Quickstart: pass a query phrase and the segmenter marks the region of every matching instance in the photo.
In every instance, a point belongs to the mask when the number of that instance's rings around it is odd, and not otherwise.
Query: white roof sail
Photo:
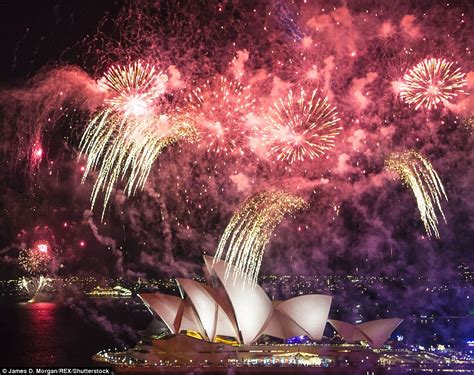
[[[383,319],[370,321],[356,325],[332,319],[328,320],[331,325],[332,325],[345,341],[349,342],[360,341],[368,341],[373,348],[380,348],[403,320],[398,318],[391,318],[389,319]]]
[[[283,339],[291,338],[296,336],[300,336],[309,335],[308,333],[289,317],[285,314],[275,309],[270,320],[263,330],[259,335],[259,337],[264,334]]]
[[[328,321],[338,333],[345,342],[351,343],[358,340],[355,336],[355,331],[358,330],[355,325],[341,321],[332,319],[329,319]]]
[[[180,310],[181,298],[175,296],[162,294],[158,293],[142,293],[138,295],[143,301],[148,308],[156,313],[163,321],[167,326],[172,333],[175,334],[179,332],[179,325],[176,325],[177,318],[178,313]]]
[[[183,299],[181,303],[180,310],[181,314],[179,314],[179,328],[178,332],[185,330],[189,330],[197,332],[201,334],[201,336],[205,337],[205,334],[201,325],[201,323],[198,317],[190,304],[189,299]]]
[[[211,274],[215,273],[223,285],[232,304],[237,322],[242,338],[244,344],[248,344],[254,341],[261,330],[267,323],[271,316],[273,309],[271,301],[261,287],[257,285],[250,285],[247,279],[243,276],[235,273],[235,268],[223,261],[219,261],[212,265],[212,257],[205,257],[206,265],[212,268],[209,273]],[[230,276],[225,283],[226,267],[230,267]]]
[[[235,337],[237,341],[241,342],[240,341],[238,330],[236,326],[221,307],[219,305],[218,312],[216,330],[216,335],[232,337]]]
[[[399,318],[391,318],[389,319],[383,319],[366,322],[361,324],[357,325],[357,327],[363,334],[369,338],[369,342],[373,348],[377,348],[381,347],[390,336],[396,328],[400,325],[403,320]]]
[[[193,305],[205,331],[206,334],[210,341],[213,341],[216,333],[218,306],[216,302],[204,284],[192,280],[182,279],[177,279],[178,282],[184,290]]]
[[[203,255],[204,262],[210,277],[218,277],[213,269],[213,259],[212,257],[207,255]]]
[[[309,334],[310,338],[316,341],[321,340],[327,320],[332,300],[331,296],[314,294],[316,295],[304,295],[292,298],[283,302],[279,303],[276,307],[277,310],[285,314],[292,319]]]

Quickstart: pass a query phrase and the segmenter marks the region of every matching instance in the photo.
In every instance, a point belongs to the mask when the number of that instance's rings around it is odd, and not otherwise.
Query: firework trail
[[[28,292],[26,293],[30,293],[30,291],[29,284],[25,277],[23,277],[20,282],[21,283],[21,287],[22,287]]]
[[[133,195],[138,189],[142,189],[148,177],[154,162],[165,148],[181,140],[191,140],[194,136],[194,129],[183,122],[163,115],[157,117],[151,116],[139,119],[128,119],[107,113],[101,113],[92,120],[84,133],[81,144],[81,153],[88,156],[83,178],[83,183],[92,169],[99,168],[98,176],[94,184],[91,196],[91,210],[95,205],[99,192],[105,192],[102,214],[102,219],[115,184],[120,180],[126,180],[124,192],[129,196]]]
[[[238,274],[244,275],[250,280],[252,284],[256,283],[265,248],[275,227],[281,222],[285,214],[294,212],[307,207],[306,202],[301,198],[285,192],[276,191],[259,193],[247,199],[236,213],[232,217],[221,239],[213,261],[220,260],[225,250],[227,250],[225,259],[228,263],[234,265]],[[227,280],[229,270],[228,268],[225,277]]]
[[[277,0],[274,6],[277,21],[284,29],[288,31],[294,41],[300,41],[304,37],[304,33],[300,29],[296,21],[295,22],[295,17],[290,10],[287,4],[283,1]]]
[[[429,238],[434,234],[439,239],[438,223],[438,219],[436,215],[436,207],[439,211],[446,223],[446,219],[441,206],[441,198],[448,199],[441,181],[437,173],[433,168],[429,161],[415,150],[410,150],[400,153],[392,153],[386,162],[387,169],[397,174],[404,184],[410,187],[416,199],[421,218]]]
[[[115,184],[120,180],[125,181],[125,193],[129,196],[133,195],[138,189],[142,189],[148,177],[155,160],[166,147],[182,139],[191,139],[194,135],[194,130],[184,122],[179,119],[165,114],[155,115],[153,109],[153,101],[162,94],[167,77],[160,73],[156,73],[154,68],[148,65],[144,66],[140,62],[126,67],[112,67],[98,83],[110,91],[111,97],[106,100],[107,108],[97,114],[87,126],[80,143],[81,154],[87,155],[87,162],[83,177],[83,183],[92,170],[98,169],[98,176],[94,184],[91,196],[91,208],[93,209],[100,191],[105,193],[102,215],[102,219]]]
[[[17,88],[0,88],[0,118],[2,134],[2,147],[0,147],[0,156],[6,160],[12,171],[19,171],[23,169],[27,178],[31,182],[39,182],[39,167],[44,159],[48,156],[48,145],[52,135],[58,134],[54,130],[62,124],[64,120],[69,119],[83,111],[88,112],[95,109],[103,100],[104,93],[100,90],[96,82],[80,69],[72,66],[64,66],[59,68],[45,70],[36,74],[25,87]],[[50,157],[55,157],[54,151]]]
[[[299,95],[294,96],[291,90],[285,99],[281,99],[272,106],[266,116],[266,125],[263,130],[262,137],[263,143],[269,148],[268,155],[275,155],[277,160],[292,163],[299,161],[303,161],[307,158],[313,159],[323,154],[334,146],[334,140],[342,128],[338,124],[339,120],[336,108],[330,105],[327,98],[318,97],[316,89],[309,95],[301,88]]]
[[[247,116],[251,114],[254,109],[255,100],[251,95],[249,86],[245,86],[236,81],[228,80],[224,77],[220,77],[207,81],[206,83],[192,91],[186,99],[187,105],[182,110],[187,121],[194,124],[200,135],[201,140],[205,143],[208,152],[229,154],[237,150],[243,153],[241,146],[243,141],[246,137],[247,130],[245,127]]]
[[[463,89],[466,85],[466,75],[461,72],[459,68],[454,69],[453,63],[443,59],[430,58],[424,60],[412,68],[404,75],[400,93],[400,98],[408,104],[414,104],[416,109],[423,107],[429,110],[436,107],[440,104],[452,103],[458,95],[464,92]]]

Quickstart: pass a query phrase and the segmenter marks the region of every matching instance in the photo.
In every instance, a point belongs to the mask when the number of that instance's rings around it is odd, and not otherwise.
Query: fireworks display
[[[138,117],[147,115],[150,111],[154,100],[164,93],[165,89],[165,85],[168,80],[168,76],[161,72],[157,72],[154,66],[148,64],[144,65],[140,61],[124,66],[114,66],[110,67],[104,76],[98,83],[101,88],[111,96],[107,100],[106,98],[105,103],[113,107],[126,116],[134,116]]]
[[[124,67],[111,67],[98,84],[109,90],[110,98],[106,99],[107,108],[96,115],[88,125],[83,135],[80,146],[82,154],[87,155],[87,164],[84,170],[83,183],[91,171],[97,168],[99,172],[91,194],[91,205],[93,209],[99,193],[105,192],[102,214],[103,218],[111,194],[117,182],[121,180],[126,181],[124,190],[127,195],[133,195],[137,189],[143,188],[154,162],[163,149],[181,139],[190,139],[194,134],[194,130],[179,119],[163,114],[155,115],[152,107],[153,101],[164,92],[164,85],[167,80],[167,76],[156,72],[154,67],[137,63]]]
[[[193,90],[187,98],[187,107],[183,109],[187,120],[195,125],[200,135],[200,139],[205,146],[208,152],[221,153],[231,153],[235,151],[242,151],[242,144],[246,138],[246,134],[248,130],[245,125],[247,120],[247,116],[251,115],[254,108],[255,99],[251,95],[250,88],[236,81],[228,80],[224,77],[219,77],[208,81],[200,87]]]
[[[192,139],[195,134],[194,129],[186,124],[163,115],[157,117],[151,116],[137,119],[129,118],[124,119],[121,115],[111,115],[106,111],[101,113],[92,120],[84,133],[81,145],[82,152],[87,155],[87,163],[83,177],[83,182],[94,168],[99,168],[98,175],[94,184],[91,197],[91,205],[93,209],[100,192],[105,192],[102,214],[103,218],[111,194],[117,182],[121,180],[126,180],[124,191],[128,195],[133,195],[137,189],[143,188],[155,160],[164,149],[182,139]]]
[[[436,209],[440,212],[445,222],[446,220],[441,205],[441,200],[447,198],[444,188],[438,175],[428,160],[416,151],[412,150],[400,153],[393,153],[386,162],[387,169],[398,175],[401,180],[411,189],[416,199],[420,215],[429,238],[434,234],[439,239],[438,220],[436,213]]]
[[[52,260],[51,246],[49,242],[44,240],[42,240],[34,243],[31,248],[20,251],[18,260],[21,268],[30,275],[35,275],[42,274],[47,272]]]
[[[339,120],[336,109],[329,104],[326,97],[320,98],[315,90],[309,95],[302,88],[296,96],[290,91],[286,99],[281,99],[270,108],[267,118],[267,125],[264,129],[262,137],[263,142],[268,146],[271,154],[275,155],[277,160],[293,163],[297,161],[303,161],[308,158],[313,159],[320,156],[335,145],[334,140],[339,133],[341,129],[338,125]]]
[[[220,260],[225,251],[225,260],[230,264],[234,265],[238,273],[243,275],[253,283],[256,283],[265,248],[269,241],[274,229],[281,221],[285,215],[307,207],[306,202],[301,198],[285,192],[276,191],[259,193],[247,199],[231,219],[220,241],[214,260]],[[226,280],[229,276],[228,269],[226,273]]]
[[[424,60],[415,66],[404,75],[400,93],[400,98],[408,104],[414,104],[416,109],[423,107],[429,110],[448,103],[452,103],[463,90],[466,85],[466,75],[461,72],[459,68],[455,68],[453,62],[449,62],[444,59],[429,58]]]
[[[226,258],[254,282],[264,255],[264,268],[276,275],[343,274],[355,269],[398,277],[401,268],[434,274],[433,269],[424,270],[426,256],[430,256],[429,268],[438,261],[455,273],[459,264],[471,260],[463,249],[472,241],[472,225],[466,219],[474,214],[470,191],[474,180],[472,136],[473,122],[473,8],[467,0],[456,2],[328,2],[277,0],[259,2],[138,0],[90,7],[85,11],[82,2],[52,7],[35,1],[24,8],[11,1],[19,15],[39,10],[44,17],[20,17],[6,25],[4,56],[0,94],[1,224],[5,228],[0,239],[5,268],[20,248],[22,268],[40,276],[48,253],[57,261],[60,247],[66,259],[60,274],[88,271],[115,276],[171,277],[198,274],[201,252]],[[270,234],[284,215],[304,206],[301,197],[305,198],[311,208],[298,214],[298,226],[280,225],[274,239]],[[39,239],[48,239],[53,250],[45,253],[26,248]],[[386,212],[386,208],[403,197],[409,205]],[[226,228],[234,205],[245,202]],[[262,253],[272,237],[272,258]],[[387,184],[388,171],[403,182]],[[416,152],[397,152],[414,148],[427,153],[430,161]],[[48,227],[52,232],[29,232],[37,226]],[[411,207],[412,221],[405,218]],[[257,194],[275,189],[286,191]]]
[[[50,280],[42,275],[38,277],[26,278],[24,277],[20,279],[20,287],[26,292],[29,297],[28,303],[32,303],[35,302],[38,295],[43,289]]]

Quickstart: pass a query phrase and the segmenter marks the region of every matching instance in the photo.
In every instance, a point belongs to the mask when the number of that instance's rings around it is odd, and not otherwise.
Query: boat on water
[[[102,287],[98,286],[89,292],[86,293],[88,296],[98,298],[128,298],[132,297],[132,292],[128,289],[124,287],[118,285],[113,287]]]

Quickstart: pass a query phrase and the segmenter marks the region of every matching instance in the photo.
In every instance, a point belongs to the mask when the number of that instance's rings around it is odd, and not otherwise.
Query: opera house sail
[[[307,360],[314,361],[322,356],[336,360],[338,355],[335,347],[316,344],[323,339],[323,335],[328,323],[332,326],[340,338],[349,345],[361,341],[373,348],[381,348],[402,320],[397,318],[376,320],[356,325],[328,318],[330,312],[332,297],[328,295],[314,294],[297,296],[284,301],[272,301],[258,284],[249,285],[245,277],[236,272],[231,265],[223,261],[215,261],[210,257],[204,255],[208,284],[186,279],[177,279],[181,297],[157,293],[143,293],[139,295],[157,321],[162,321],[166,334],[151,336],[153,340],[144,340],[138,347],[139,357],[147,363],[187,363],[195,361],[205,363],[233,362],[242,363],[272,359],[287,360],[303,356]],[[306,337],[310,344],[292,345],[280,345],[285,341],[296,337]],[[268,338],[275,339],[273,344],[268,342]],[[226,279],[226,272],[233,276]],[[280,344],[275,344],[275,340],[280,340]]]

